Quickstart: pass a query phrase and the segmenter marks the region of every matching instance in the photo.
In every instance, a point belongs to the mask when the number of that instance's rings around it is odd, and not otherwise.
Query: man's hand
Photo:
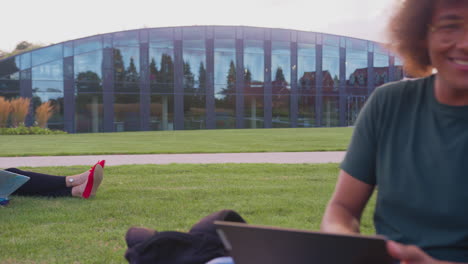
[[[387,241],[387,249],[390,255],[396,259],[400,260],[402,264],[445,264],[456,263],[454,262],[448,262],[437,260],[433,258],[428,255],[417,246],[409,245],[405,245],[392,241]]]

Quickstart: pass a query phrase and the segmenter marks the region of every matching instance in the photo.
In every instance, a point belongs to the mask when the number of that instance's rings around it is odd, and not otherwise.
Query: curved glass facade
[[[357,114],[376,86],[403,78],[402,62],[378,43],[364,40],[315,32],[238,26],[192,26],[180,27],[142,29],[104,34],[65,42],[20,54],[0,61],[0,95],[10,99],[19,96],[32,98],[31,112],[43,102],[51,101],[56,110],[48,125],[52,129],[62,129],[71,133],[199,129],[349,126],[354,124]],[[31,113],[27,119],[27,126],[35,123]]]

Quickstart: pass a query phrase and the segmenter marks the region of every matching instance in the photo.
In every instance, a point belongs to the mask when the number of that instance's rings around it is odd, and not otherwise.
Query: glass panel
[[[264,126],[264,82],[264,50],[263,41],[246,40],[244,43],[244,97],[244,128],[263,128]]]
[[[353,126],[356,120],[360,110],[361,110],[364,105],[365,101],[367,100],[367,96],[348,96],[347,99],[347,109],[346,111],[347,115],[346,117],[348,126]]]
[[[168,41],[168,40],[172,41],[173,39],[173,28],[163,28],[161,29],[151,29],[150,34],[150,42]]]
[[[389,81],[389,56],[378,53],[374,53],[374,82],[375,86],[379,86]]]
[[[31,55],[30,51],[19,56],[20,58],[21,70],[27,69],[31,67]]]
[[[42,81],[34,80],[32,83],[32,98],[33,114],[35,111],[35,109],[43,103],[50,101],[54,109],[54,113],[49,120],[48,124],[48,128],[64,130],[63,120],[64,98],[64,94],[63,81]]]
[[[374,53],[379,53],[383,55],[388,55],[388,51],[382,44],[378,43],[374,43]]]
[[[322,108],[322,126],[328,127],[339,126],[339,97],[337,96],[325,96],[323,97]]]
[[[290,127],[289,111],[290,107],[290,97],[289,93],[285,93],[283,94],[273,94],[272,97],[272,127],[275,128],[279,128]]]
[[[83,133],[90,133],[103,132],[103,99],[102,88],[101,83],[88,81],[89,82],[76,82],[76,91],[75,100],[76,104],[75,109],[75,124],[76,132]]]
[[[114,48],[114,60],[115,82],[139,82],[139,77],[140,67],[139,48],[122,47],[120,48]]]
[[[323,87],[323,94],[328,94],[333,93],[338,91],[339,84],[340,80],[339,75],[340,77],[340,68],[339,51],[339,47],[323,46],[323,56],[322,60],[323,60],[322,66],[323,82],[322,81]]]
[[[397,57],[395,57],[395,63],[394,61],[395,71],[395,79],[393,80],[400,80],[404,78],[403,64],[402,60]]]
[[[183,59],[184,63],[183,68],[184,75],[183,84],[185,93],[197,93],[205,91],[206,83],[206,76],[205,45],[204,41],[194,40],[196,41],[183,41]]]
[[[201,40],[205,39],[205,27],[184,27],[183,29],[182,27],[183,33],[183,39],[186,40]]]
[[[218,26],[214,28],[215,34],[215,38],[218,39],[235,39],[236,35],[236,27],[234,26]]]
[[[244,65],[245,71],[246,81],[250,81],[253,83],[257,83],[263,85],[264,79],[264,50],[263,41],[245,41],[244,46]],[[263,89],[262,92],[263,95]]]
[[[151,93],[173,93],[174,89],[174,56],[173,41],[169,42],[160,42],[156,45],[150,44],[149,56],[150,66],[149,65]]]
[[[61,44],[57,45],[56,45],[41,49],[34,51],[32,51],[32,66],[34,66],[51,61],[61,59],[63,58],[63,49]]]
[[[298,64],[297,68],[298,86],[298,95],[306,94],[310,95],[315,94],[316,89],[315,85],[316,75],[316,55],[315,57],[316,52],[315,45],[311,44],[304,44],[298,43]]]
[[[114,128],[116,132],[129,131],[140,131],[140,95],[138,91],[133,93],[116,93],[114,97]],[[117,90],[122,90],[121,88]]]
[[[74,58],[74,76],[77,81],[89,81],[100,82],[102,79],[102,62],[103,58],[102,55],[102,51],[98,51],[96,52],[88,53],[80,55],[76,55]]]
[[[46,64],[32,68],[32,79],[35,80],[63,80],[63,60],[58,60],[60,61],[57,61]]]
[[[348,38],[346,38],[346,47],[347,49],[360,50],[366,51],[368,50],[367,45],[367,41],[363,40]]]
[[[113,44],[112,43],[112,34],[105,34],[107,35],[103,35],[103,47],[106,48],[112,48]]]
[[[64,43],[64,57],[74,56],[73,55],[73,42],[71,41]]]
[[[323,45],[339,47],[340,43],[340,40],[338,36],[329,35],[325,34],[323,34],[322,37],[323,37],[322,41]]]
[[[91,37],[84,39],[76,40],[74,44],[74,52],[75,54],[79,54],[87,52],[96,50],[101,49],[103,48],[101,36],[94,36],[96,37]]]
[[[184,95],[184,129],[188,130],[191,129],[204,129],[206,122],[206,106],[205,108],[206,99],[205,95]]]
[[[16,60],[15,57],[13,57],[0,62],[0,78],[5,79],[10,79],[7,76],[20,70]]]
[[[156,95],[152,94],[151,97],[150,116],[151,114],[150,121],[150,130],[174,130],[174,96],[166,94],[160,95]]]
[[[297,126],[300,127],[312,127],[316,126],[315,121],[315,96],[298,95],[298,113]]]
[[[114,47],[121,46],[139,46],[139,35],[137,30],[133,30],[135,31],[120,32],[114,33],[113,36],[113,43]]]
[[[28,70],[21,71],[20,74],[20,79],[23,80],[30,80],[32,79],[31,70],[32,69],[28,69]]]
[[[19,96],[20,96],[20,81],[18,80],[6,80],[0,79],[0,96],[4,97],[8,99],[15,98]]]
[[[363,94],[367,94],[368,66],[368,61],[367,56],[368,52],[364,50],[359,50],[347,49],[346,54],[346,77],[347,75],[346,84],[348,93],[358,94],[362,93]]]
[[[114,112],[114,130],[118,132],[125,131],[140,131],[140,100],[139,77],[140,67],[139,48],[135,47],[121,47],[119,48],[114,48],[114,59],[115,81]],[[123,41],[125,36],[125,33],[122,37],[121,41]]]
[[[234,40],[215,40],[214,62],[215,68],[214,66],[215,98],[215,108],[216,128],[235,128],[235,103],[236,85],[235,44]]]
[[[244,95],[244,128],[264,128],[264,98],[263,93],[259,95],[249,94]]]
[[[273,97],[272,102],[272,127],[289,127],[289,104],[291,72],[290,43],[288,42],[272,42],[272,82],[272,91]]]

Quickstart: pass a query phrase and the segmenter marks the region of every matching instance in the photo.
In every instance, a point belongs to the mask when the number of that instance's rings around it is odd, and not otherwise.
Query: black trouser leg
[[[221,221],[238,222],[245,223],[246,221],[236,212],[232,210],[222,210],[211,214],[205,217],[192,227],[189,233],[208,233],[217,236],[216,228],[213,221]]]
[[[71,191],[72,187],[66,187],[65,177],[61,176],[50,175],[27,171],[20,170],[16,168],[10,168],[6,170],[11,172],[30,177],[30,180],[28,181],[12,194],[16,195],[29,196],[43,196],[52,197],[71,196]]]

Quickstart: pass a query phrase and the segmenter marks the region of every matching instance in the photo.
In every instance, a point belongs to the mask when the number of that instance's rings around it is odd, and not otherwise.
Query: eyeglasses
[[[461,20],[455,20],[451,21],[446,21],[433,25],[429,25],[429,29],[432,34],[439,39],[442,43],[446,44],[450,44],[455,43],[461,40],[465,35],[468,31],[468,24]]]

